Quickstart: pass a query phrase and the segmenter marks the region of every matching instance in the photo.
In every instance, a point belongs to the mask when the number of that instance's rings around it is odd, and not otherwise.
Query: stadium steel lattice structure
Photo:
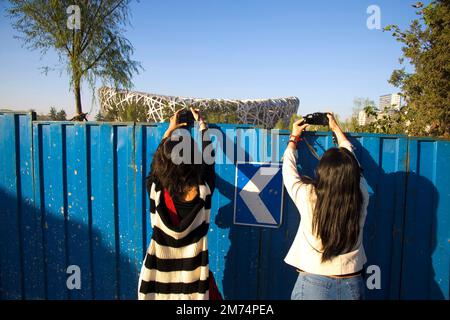
[[[140,108],[144,108],[147,122],[161,122],[167,120],[168,115],[181,107],[186,107],[193,106],[199,108],[208,114],[219,115],[223,122],[233,122],[243,124],[251,124],[259,127],[268,128],[273,128],[280,119],[285,125],[289,123],[290,116],[298,111],[299,101],[298,97],[292,97],[272,99],[239,100],[223,99],[188,98],[184,97],[162,95],[123,90],[106,87],[99,88],[99,95],[102,114],[106,114],[113,115],[114,120],[119,121],[123,121],[122,116],[124,110],[131,105]]]

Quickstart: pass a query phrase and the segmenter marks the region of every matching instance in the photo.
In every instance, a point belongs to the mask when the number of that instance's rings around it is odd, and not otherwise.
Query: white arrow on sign
[[[259,195],[260,193],[277,173],[281,169],[278,167],[261,167],[243,188],[239,194],[244,202],[250,210],[253,215],[258,223],[269,224],[275,224],[277,223],[274,219],[265,205],[261,199]]]

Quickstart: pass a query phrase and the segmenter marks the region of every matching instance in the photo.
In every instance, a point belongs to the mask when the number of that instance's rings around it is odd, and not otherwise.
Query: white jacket
[[[282,171],[284,184],[288,193],[294,202],[300,213],[301,219],[297,233],[293,243],[285,259],[286,263],[306,272],[323,275],[340,275],[353,273],[361,270],[367,260],[362,243],[364,222],[366,218],[369,198],[365,179],[362,176],[360,184],[363,198],[363,202],[360,223],[360,231],[358,243],[353,251],[338,256],[324,263],[321,262],[322,253],[321,252],[322,244],[320,239],[313,234],[312,229],[312,220],[316,198],[314,187],[310,184],[303,183],[297,170],[297,152],[291,148],[287,148],[284,154]],[[347,140],[339,145],[353,152],[352,146]]]

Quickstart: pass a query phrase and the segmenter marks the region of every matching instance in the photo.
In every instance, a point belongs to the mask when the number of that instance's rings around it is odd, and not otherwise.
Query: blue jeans
[[[291,298],[293,300],[360,300],[364,299],[364,294],[365,290],[364,283],[362,276],[360,275],[348,278],[336,278],[313,274],[304,272],[300,272],[292,293]]]

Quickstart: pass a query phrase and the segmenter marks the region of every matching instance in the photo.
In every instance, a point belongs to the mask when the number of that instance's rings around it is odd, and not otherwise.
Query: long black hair
[[[193,187],[197,187],[201,183],[201,179],[203,174],[203,166],[200,164],[195,164],[194,153],[197,152],[197,145],[192,137],[184,135],[179,137],[179,140],[168,138],[166,138],[161,142],[154,155],[149,175],[146,182],[148,192],[150,192],[151,184],[156,181],[161,184],[162,187],[167,190],[171,196],[180,199]],[[190,146],[191,151],[188,160],[178,164],[172,158],[174,149],[178,144],[183,142]],[[179,156],[183,159],[183,153],[186,149],[181,149]]]
[[[345,148],[331,148],[324,153],[316,169],[316,176],[313,183],[317,197],[312,220],[312,231],[321,239],[322,245],[322,262],[329,260],[341,254],[349,252],[356,246],[359,237],[360,229],[360,220],[362,203],[363,199],[360,187],[361,171],[359,164],[353,154]]]

